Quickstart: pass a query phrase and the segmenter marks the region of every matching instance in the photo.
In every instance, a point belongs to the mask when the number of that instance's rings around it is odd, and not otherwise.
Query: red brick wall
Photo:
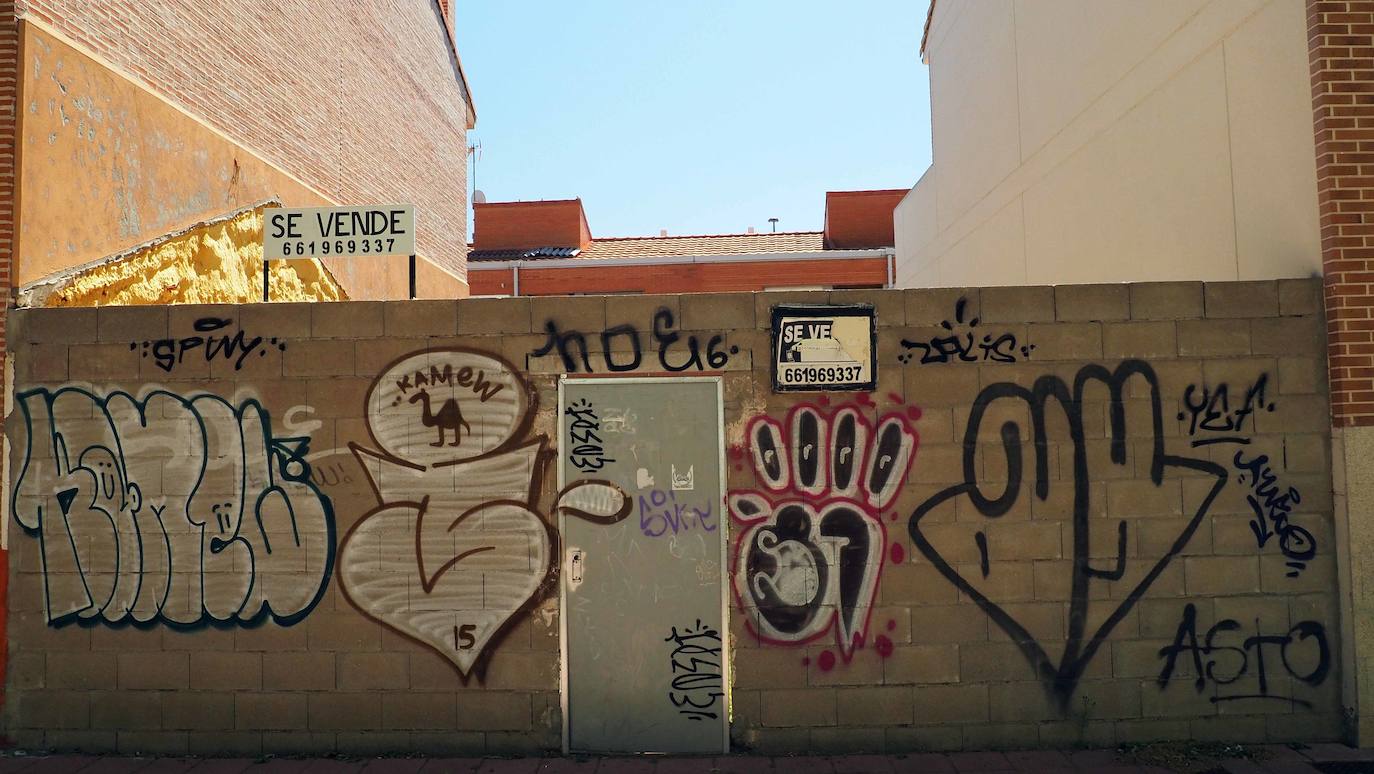
[[[418,210],[420,252],[463,277],[465,271],[467,110],[446,28],[435,0],[360,0],[343,4],[310,0],[240,0],[218,3],[190,0],[18,0],[19,14],[41,21],[303,181],[341,202],[397,201],[414,203]]]
[[[590,243],[591,237],[580,199],[521,202],[491,202],[474,204],[474,226],[473,249],[480,250],[518,249],[553,246],[586,248]]]
[[[1328,334],[1328,347],[1333,425],[1374,425],[1374,299],[1374,2],[1367,0],[1308,0],[1308,31],[1312,84]]]
[[[887,279],[887,261],[883,258],[857,258],[787,261],[672,264],[627,266],[614,264],[558,268],[522,268],[520,274],[520,296],[620,293],[677,293],[755,291],[789,286],[818,286],[844,288],[885,286]],[[475,263],[470,275],[470,290],[473,295],[504,295],[513,293],[512,271],[508,269],[483,269]]]

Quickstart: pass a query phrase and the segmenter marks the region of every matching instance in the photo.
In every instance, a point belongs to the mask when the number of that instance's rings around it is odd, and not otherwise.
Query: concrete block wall
[[[746,531],[731,521],[732,741],[737,751],[840,751],[1103,745],[1144,739],[1329,740],[1344,732],[1321,283],[1307,281],[267,305],[29,310],[14,314],[15,409],[8,418],[12,501],[8,517],[10,642],[3,729],[20,746],[153,752],[539,752],[560,747],[558,575],[553,569],[528,603],[501,608],[465,655],[377,601],[405,561],[368,522],[386,513],[381,500],[477,497],[462,480],[427,490],[377,458],[423,463],[433,425],[412,436],[386,421],[396,377],[453,365],[451,380],[482,380],[538,400],[524,425],[518,399],[500,415],[464,407],[479,442],[556,440],[557,380],[562,373],[638,373],[723,374],[729,499],[759,493],[765,509],[838,495],[775,490],[763,479],[754,430],[779,423],[783,455],[795,452],[787,418],[806,411],[826,422],[851,409],[865,428],[903,427],[913,451],[892,453],[896,483],[860,508],[884,536],[862,556],[825,552],[828,570],[863,583],[857,595],[801,600],[826,626],[800,632],[780,621],[740,569]],[[778,303],[870,303],[876,308],[878,384],[874,393],[774,394],[769,369],[769,310]],[[534,519],[547,522],[555,475],[533,463],[506,471],[539,490]],[[165,544],[128,562],[133,532]]]

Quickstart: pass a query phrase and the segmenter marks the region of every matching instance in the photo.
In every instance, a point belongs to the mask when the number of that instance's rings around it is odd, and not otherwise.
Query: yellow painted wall
[[[23,286],[70,268],[111,256],[162,236],[267,199],[278,199],[288,206],[315,206],[331,204],[325,197],[35,22],[22,22],[22,83],[20,95],[20,171],[15,268],[16,283]],[[405,298],[408,288],[405,257],[382,259],[326,259],[326,264],[347,297],[357,300]],[[427,297],[467,296],[466,285],[449,273],[427,265],[420,294]]]
[[[36,305],[57,307],[194,303],[251,303],[262,299],[262,207],[216,221],[200,225],[100,265],[79,272],[55,284],[45,297],[35,299]],[[346,294],[317,260],[309,259],[273,262],[270,277],[270,295],[272,301],[346,301]]]

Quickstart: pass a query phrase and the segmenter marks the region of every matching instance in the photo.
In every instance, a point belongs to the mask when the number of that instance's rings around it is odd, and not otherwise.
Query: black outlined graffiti
[[[638,507],[641,532],[646,536],[658,537],[670,534],[675,535],[696,530],[715,533],[719,526],[710,503],[696,504],[680,502],[676,492],[653,489],[646,494],[641,493],[638,497]]]
[[[613,458],[605,457],[604,441],[599,437],[600,422],[592,405],[585,399],[581,399],[566,407],[564,413],[572,421],[568,424],[569,442],[568,460],[581,472],[593,472],[601,470],[607,463],[616,462]]]
[[[1008,633],[1065,711],[1083,673],[1105,639],[1191,538],[1227,480],[1226,469],[1210,461],[1166,454],[1158,379],[1148,363],[1128,359],[1112,370],[1099,365],[1084,365],[1078,372],[1071,387],[1055,375],[1040,376],[1030,389],[1013,383],[993,383],[982,390],[975,401],[963,436],[963,481],[935,495],[914,509],[908,527],[915,545],[946,579],[975,601],[992,621]],[[966,496],[978,512],[994,520],[1010,512],[1020,494],[1023,473],[1022,430],[1015,421],[1006,421],[999,430],[1006,467],[1005,482],[989,482],[1001,492],[987,495],[980,477],[979,439],[985,417],[993,406],[1014,406],[1028,408],[1035,455],[1034,497],[1048,499],[1050,483],[1049,455],[1053,451],[1047,440],[1047,411],[1053,402],[1063,409],[1073,446],[1072,469],[1073,498],[1068,636],[1057,663],[1037,638],[1017,618],[978,589],[931,541],[921,520],[942,503]],[[1094,566],[1089,558],[1090,528],[1103,520],[1090,520],[1090,478],[1088,450],[1084,435],[1084,397],[1086,388],[1107,389],[1111,465],[1128,465],[1128,444],[1124,391],[1132,378],[1148,383],[1150,404],[1149,449],[1148,454],[1150,482],[1160,487],[1168,473],[1193,473],[1211,476],[1216,480],[1193,514],[1185,514],[1176,538],[1161,556],[1128,558],[1126,523],[1118,521],[1115,560],[1110,567]],[[1088,631],[1089,587],[1093,582],[1122,583],[1122,591],[1111,595],[1114,605],[1094,631]],[[996,565],[981,564],[995,574]],[[1041,635],[1058,640],[1059,633]]]
[[[462,348],[436,348],[409,353],[390,364],[375,380],[364,401],[369,433],[380,451],[349,444],[372,487],[378,503],[344,536],[339,553],[339,582],[347,600],[365,615],[449,659],[464,681],[475,675],[480,679],[495,644],[551,585],[556,537],[548,519],[537,510],[547,462],[552,456],[546,435],[525,436],[537,412],[537,393],[512,365],[494,354]],[[606,481],[578,480],[556,495],[552,511],[605,524],[625,518],[633,505],[623,491]],[[434,444],[432,427],[410,402],[419,389],[427,392],[436,405],[452,403],[465,419],[460,443]]]
[[[244,331],[238,330],[232,336],[227,333],[210,335],[231,325],[230,319],[213,317],[199,318],[192,325],[197,335],[129,343],[129,349],[136,352],[141,348],[141,358],[152,357],[157,367],[168,373],[184,362],[189,354],[194,361],[198,353],[207,363],[214,361],[217,357],[234,364],[235,370],[241,370],[246,359],[255,352],[261,357],[272,347],[284,352],[287,344],[275,337],[266,339],[262,336],[249,337]]]
[[[1299,622],[1282,635],[1264,635],[1259,619],[1255,620],[1255,634],[1247,637],[1236,645],[1225,645],[1218,641],[1233,632],[1240,637],[1242,625],[1234,619],[1220,620],[1208,629],[1200,645],[1197,630],[1197,611],[1191,602],[1185,608],[1173,644],[1160,649],[1159,656],[1166,661],[1156,681],[1161,689],[1167,688],[1176,668],[1179,656],[1190,655],[1195,677],[1194,688],[1201,695],[1209,681],[1215,684],[1216,692],[1209,698],[1212,704],[1249,699],[1275,700],[1306,708],[1312,708],[1312,702],[1297,697],[1270,693],[1270,681],[1276,661],[1282,665],[1283,684],[1290,679],[1315,687],[1323,683],[1330,670],[1330,650],[1324,625],[1312,620]],[[1232,687],[1249,674],[1255,679],[1255,690],[1251,692],[1221,693],[1238,690]]]
[[[269,620],[285,627],[302,620],[321,599],[332,571],[335,538],[332,504],[311,481],[307,438],[275,436],[270,415],[256,399],[231,402],[208,393],[186,397],[161,389],[148,389],[140,399],[120,390],[103,395],[73,385],[55,390],[31,389],[17,394],[21,459],[11,504],[17,520],[41,545],[48,624],[165,624],[182,629],[206,624],[254,626]]]
[[[1247,418],[1250,423],[1250,432],[1254,431],[1254,416],[1257,411],[1274,412],[1276,403],[1266,398],[1268,374],[1261,374],[1232,408],[1229,386],[1224,383],[1213,389],[1206,386],[1189,385],[1184,392],[1183,401],[1184,410],[1177,414],[1179,421],[1188,420],[1187,434],[1194,439],[1191,443],[1193,447],[1226,443],[1247,445],[1252,441],[1245,435]],[[1211,436],[1210,433],[1222,433],[1226,435]]]
[[[668,308],[660,308],[653,317],[651,346],[655,348],[660,369],[669,372],[721,370],[728,364],[730,356],[739,353],[738,345],[726,347],[724,335],[713,335],[708,339],[704,348],[696,335],[685,336],[676,329],[675,315]],[[612,372],[624,372],[638,370],[645,360],[641,332],[630,323],[607,328],[599,334],[600,354],[606,370]],[[573,373],[594,371],[591,355],[598,350],[588,344],[588,335],[574,330],[563,332],[553,319],[545,322],[546,340],[542,346],[529,354],[533,357],[541,357],[557,350],[564,372]],[[631,348],[629,352],[618,351],[616,341],[624,342]]]
[[[1233,459],[1233,466],[1239,473],[1236,480],[1247,485],[1246,499],[1254,514],[1249,524],[1261,549],[1277,535],[1279,549],[1287,560],[1287,577],[1296,577],[1316,555],[1317,547],[1313,535],[1305,528],[1290,521],[1293,506],[1301,502],[1300,492],[1292,486],[1283,491],[1266,455],[1261,454],[1246,460],[1243,450],[1238,450]]]
[[[832,630],[842,658],[848,661],[864,639],[886,552],[887,536],[879,514],[899,492],[916,453],[918,437],[903,413],[893,412],[880,417],[875,428],[858,404],[846,404],[833,412],[804,403],[791,409],[784,424],[764,415],[753,418],[746,432],[756,474],[765,491],[730,490],[729,509],[741,528],[736,545],[732,585],[749,627],[764,642],[793,645],[819,638]]]
[[[681,633],[675,625],[664,641],[674,646],[669,656],[672,676],[668,698],[681,715],[695,721],[719,718],[715,707],[724,694],[721,655],[721,639],[718,632],[697,618],[694,625],[685,628]]]
[[[981,321],[979,317],[974,317],[965,324],[966,299],[960,298],[956,304],[954,324],[947,319],[940,324],[950,334],[934,337],[927,341],[911,341],[904,338],[901,343],[908,350],[897,357],[902,364],[910,363],[916,356],[912,350],[921,350],[920,358],[917,362],[921,364],[949,362],[955,360],[966,362],[991,362],[1016,363],[1018,354],[1023,359],[1029,358],[1035,348],[1034,344],[1018,345],[1016,338],[1012,333],[1003,333],[999,335],[985,334],[979,340],[975,331]],[[957,323],[962,332],[954,330]]]

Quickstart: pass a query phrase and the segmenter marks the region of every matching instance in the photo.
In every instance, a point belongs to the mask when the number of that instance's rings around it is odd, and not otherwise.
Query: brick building
[[[894,267],[892,211],[905,190],[827,192],[824,231],[811,232],[757,233],[689,236],[593,237],[580,200],[485,203],[474,204],[474,239],[469,256],[472,295],[530,296],[617,293],[676,293],[746,291],[791,288],[833,289],[891,287]]]

